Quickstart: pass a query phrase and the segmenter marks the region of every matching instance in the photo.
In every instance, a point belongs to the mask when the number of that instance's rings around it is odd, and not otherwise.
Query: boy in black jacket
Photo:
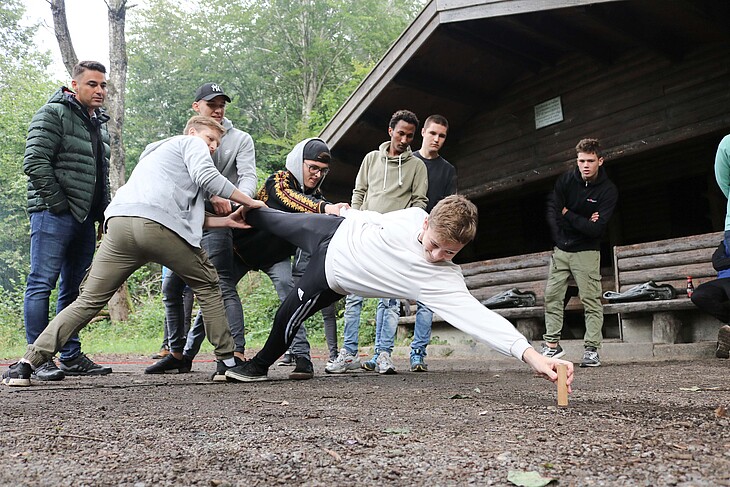
[[[604,161],[598,139],[582,139],[576,147],[577,167],[564,174],[557,180],[551,200],[548,205],[548,220],[555,246],[551,261],[545,293],[545,322],[546,326],[545,341],[541,353],[547,357],[559,358],[565,353],[559,343],[563,324],[564,300],[568,279],[572,275],[576,282],[584,309],[586,330],[584,338],[585,351],[580,367],[595,367],[601,365],[598,353],[602,339],[603,311],[601,303],[600,242],[617,203],[617,190],[601,167]]]

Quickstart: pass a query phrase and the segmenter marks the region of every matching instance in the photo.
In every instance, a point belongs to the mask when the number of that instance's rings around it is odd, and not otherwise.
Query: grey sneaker
[[[554,359],[560,358],[565,355],[565,352],[559,344],[554,348],[550,347],[547,343],[543,343],[540,353],[544,356],[550,358],[556,358]]]
[[[336,359],[329,365],[325,366],[325,372],[332,374],[340,374],[345,373],[350,370],[358,370],[360,367],[360,358],[354,353],[349,352],[346,348],[342,348]]]
[[[378,356],[377,361],[377,369],[378,373],[383,374],[397,374],[396,370],[390,356],[389,352],[381,351]]]
[[[106,375],[112,373],[112,367],[102,366],[89,359],[83,352],[77,357],[69,361],[60,360],[60,369],[68,376],[91,376]]]
[[[725,325],[720,328],[718,333],[717,348],[715,354],[717,358],[730,358],[730,325]]]
[[[59,381],[65,379],[65,373],[59,369],[53,359],[51,359],[36,368],[33,372],[31,378],[41,381]]]
[[[592,347],[586,347],[584,353],[583,358],[579,366],[582,367],[597,367],[601,365],[600,359],[596,348]]]

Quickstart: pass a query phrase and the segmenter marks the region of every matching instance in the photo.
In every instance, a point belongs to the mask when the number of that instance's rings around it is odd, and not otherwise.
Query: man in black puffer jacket
[[[569,277],[572,275],[576,282],[585,316],[584,354],[580,367],[595,367],[601,364],[598,353],[602,341],[603,309],[601,303],[600,246],[601,238],[614,211],[618,197],[617,188],[608,178],[602,166],[603,162],[599,141],[595,139],[582,139],[576,147],[577,166],[558,178],[548,209],[548,220],[555,245],[551,260],[545,294],[545,343],[541,353],[547,357],[560,358],[564,353],[559,343],[563,324],[564,301]]]
[[[31,266],[24,299],[24,317],[27,342],[31,345],[48,325],[50,295],[60,277],[56,311],[60,311],[77,298],[80,284],[93,258],[96,240],[95,222],[103,223],[104,211],[110,200],[109,179],[109,136],[104,124],[110,119],[101,109],[107,94],[106,68],[98,62],[82,61],[73,68],[72,91],[65,87],[60,88],[34,116],[29,126],[23,168],[28,178],[28,208],[31,230]],[[111,368],[98,365],[82,353],[78,336],[74,334],[60,351],[60,370],[52,360],[35,369],[34,378],[41,380],[61,380],[67,375],[104,375],[112,372]]]

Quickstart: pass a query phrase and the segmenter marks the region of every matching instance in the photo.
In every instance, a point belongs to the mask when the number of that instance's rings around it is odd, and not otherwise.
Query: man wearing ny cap
[[[251,197],[255,195],[257,185],[254,142],[249,134],[233,127],[231,121],[225,117],[226,104],[232,101],[219,84],[210,82],[202,85],[196,91],[192,107],[197,114],[211,117],[222,125],[225,130],[218,148],[213,155],[214,166],[245,195]],[[236,290],[237,279],[232,275],[233,255],[232,232],[230,228],[213,228],[204,230],[201,244],[218,273],[227,318],[235,346],[235,355],[243,360],[245,348],[243,313],[240,298]],[[181,278],[170,271],[163,282],[163,299],[166,311],[166,324],[170,354],[146,369],[145,373],[161,373],[177,369],[179,373],[191,370],[191,361],[184,357],[182,352],[186,344],[183,297],[185,284]],[[231,201],[216,195],[208,194],[206,207],[220,217],[232,213]],[[198,330],[204,330],[203,315],[199,312],[190,331],[191,336]]]

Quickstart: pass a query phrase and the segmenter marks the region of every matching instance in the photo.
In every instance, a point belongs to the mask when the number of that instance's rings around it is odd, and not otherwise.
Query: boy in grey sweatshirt
[[[227,369],[242,361],[233,357],[234,344],[227,323],[216,271],[200,246],[203,225],[217,227],[248,228],[240,213],[247,207],[254,208],[266,205],[244,194],[215,169],[211,156],[219,144],[224,128],[210,117],[194,116],[188,122],[183,135],[150,144],[143,153],[127,184],[120,188],[105,213],[106,234],[81,287],[79,297],[54,318],[45,330],[28,349],[24,357],[3,374],[3,383],[12,386],[29,386],[32,369],[51,359],[71,335],[83,329],[109,300],[119,287],[135,270],[150,261],[162,264],[181,276],[197,296],[205,319],[207,336],[214,346],[218,361],[215,376],[224,374]],[[239,210],[225,217],[206,217],[204,209],[203,192],[215,194],[243,205]]]

